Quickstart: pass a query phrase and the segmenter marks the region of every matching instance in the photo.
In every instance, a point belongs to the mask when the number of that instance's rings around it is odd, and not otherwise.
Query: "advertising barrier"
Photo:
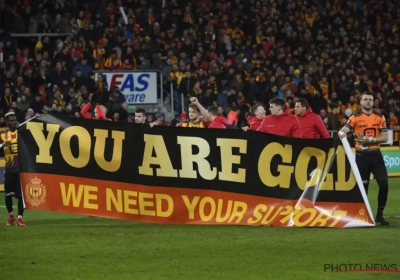
[[[385,164],[388,172],[388,176],[391,177],[395,177],[400,176],[400,151],[399,147],[395,146],[397,147],[382,147],[381,149],[384,159]]]
[[[21,175],[21,183],[27,208],[33,210],[37,209],[147,222],[170,224],[214,224],[269,225],[284,227],[334,227],[341,228],[374,226],[374,220],[370,213],[368,201],[364,200],[342,146],[336,146],[333,139],[306,140],[282,137],[251,131],[165,127],[150,127],[139,124],[109,122],[43,115],[27,122],[19,128],[19,147]]]
[[[109,89],[115,88],[113,87],[118,86],[125,99],[128,104],[157,104],[158,100],[158,91],[160,90],[158,86],[159,82],[158,78],[158,72],[154,71],[138,72],[140,71],[104,71],[100,72],[95,72],[95,79],[97,79],[97,75],[103,75],[103,77],[107,82]]]

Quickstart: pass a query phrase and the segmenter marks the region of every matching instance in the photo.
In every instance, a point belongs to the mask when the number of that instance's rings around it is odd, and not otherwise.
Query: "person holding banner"
[[[214,106],[211,106],[207,108],[207,110],[202,106],[196,97],[191,97],[190,100],[193,103],[190,103],[196,105],[200,112],[203,117],[204,121],[209,121],[207,128],[219,128],[224,129],[227,127],[228,123],[227,119],[223,117],[218,115],[218,108]]]
[[[143,109],[140,108],[136,110],[135,115],[135,123],[139,123],[144,124],[146,123],[147,116],[146,115],[146,111]]]
[[[298,138],[303,138],[303,134],[298,121],[296,117],[290,114],[289,108],[286,105],[284,100],[278,97],[269,100],[271,115],[266,116],[261,123],[257,131],[278,135],[282,136]]]
[[[372,94],[366,92],[361,95],[360,105],[361,103],[362,111],[351,116],[344,127],[339,131],[338,135],[341,139],[348,136],[346,135],[350,132],[354,132],[355,140],[356,157],[355,158],[366,193],[368,194],[368,189],[371,172],[373,174],[379,187],[378,200],[378,206],[376,220],[382,225],[387,226],[390,224],[384,218],[383,213],[387,202],[388,192],[388,176],[387,171],[382,154],[380,150],[380,144],[388,141],[388,135],[386,121],[384,116],[373,111],[374,98]]]
[[[307,100],[302,98],[297,98],[295,105],[295,114],[300,125],[301,129],[303,133],[303,138],[313,139],[326,138],[330,138],[330,135],[322,120],[320,116],[312,112],[312,110]]]
[[[262,121],[266,115],[266,112],[263,106],[259,104],[255,104],[257,105],[252,106],[250,110],[250,113],[251,115],[247,117],[247,120],[249,124],[249,126],[242,127],[243,132],[244,131],[251,130],[257,130],[261,124],[263,122]]]
[[[136,110],[135,115],[135,123],[142,124],[146,124],[147,117],[146,115],[146,111],[144,109],[140,108]],[[157,125],[160,125],[159,121],[157,120],[148,124],[150,125],[148,126],[153,127]]]
[[[180,127],[184,127],[203,128],[207,128],[209,123],[203,120],[202,121],[202,116],[200,111],[198,107],[194,104],[193,103],[189,104],[189,111],[188,109],[189,115],[189,122],[183,122],[178,124],[177,126]]]
[[[5,164],[4,182],[5,194],[5,202],[7,210],[9,214],[6,226],[11,226],[15,223],[15,218],[13,212],[13,204],[12,197],[18,198],[18,216],[16,224],[18,226],[25,226],[25,223],[23,221],[24,205],[20,179],[18,157],[18,136],[17,125],[18,127],[16,116],[14,112],[8,112],[5,116],[6,122],[9,129],[7,132],[0,134],[0,148],[4,148]]]

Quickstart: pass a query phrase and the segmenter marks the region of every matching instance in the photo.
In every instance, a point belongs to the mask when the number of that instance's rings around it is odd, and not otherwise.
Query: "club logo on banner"
[[[38,177],[34,177],[36,178],[31,179],[29,184],[26,185],[25,190],[25,201],[33,207],[37,207],[41,204],[46,202],[45,198],[46,198],[47,193],[46,188],[41,182],[41,181]]]
[[[250,131],[246,133],[238,130],[212,130],[171,127],[148,127],[140,124],[116,123],[43,115],[27,122],[19,128],[21,181],[23,186],[29,186],[27,208],[157,223],[172,224],[213,224],[270,225],[282,227],[366,227],[375,225],[365,193],[358,183],[358,169],[352,170],[354,158],[345,155],[350,148],[347,142],[336,146],[333,139],[293,139]],[[34,203],[35,194],[44,199],[40,204]]]
[[[358,214],[355,218],[354,220],[357,221],[361,222],[368,223],[368,221],[369,221],[367,212],[363,209],[365,208],[361,208],[358,213]]]

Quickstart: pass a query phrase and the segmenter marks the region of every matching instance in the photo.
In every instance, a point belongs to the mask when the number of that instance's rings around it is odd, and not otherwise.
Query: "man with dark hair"
[[[257,131],[283,136],[299,138],[302,138],[303,136],[299,123],[296,117],[290,114],[289,109],[286,105],[284,100],[280,98],[276,97],[269,101],[271,115],[266,116],[261,123]]]
[[[228,124],[227,120],[223,117],[218,115],[218,108],[214,106],[209,106],[206,110],[199,102],[197,98],[193,97],[189,99],[192,103],[190,105],[194,104],[198,109],[203,117],[203,120],[209,122],[207,127],[210,128],[218,128],[225,129]]]
[[[248,121],[250,127],[246,126],[242,128],[244,131],[251,130],[257,130],[261,124],[262,121],[266,115],[266,112],[263,106],[259,104],[256,104],[250,108],[250,113],[251,115],[247,117],[247,121]]]
[[[135,115],[135,123],[140,123],[144,124],[145,123],[147,118],[146,113],[146,111],[144,109],[140,108],[136,110]]]
[[[307,100],[302,98],[297,98],[295,105],[295,113],[300,126],[303,133],[303,138],[315,139],[322,138],[330,138],[329,133],[323,122],[321,117],[313,112]]]
[[[389,224],[383,216],[383,213],[387,202],[388,192],[388,176],[387,171],[382,154],[380,150],[380,144],[388,141],[388,135],[385,117],[384,116],[373,111],[374,98],[372,94],[367,92],[362,94],[360,102],[362,108],[361,112],[352,115],[348,120],[346,125],[339,131],[338,135],[341,139],[347,136],[348,132],[353,132],[355,139],[355,143],[356,155],[355,160],[363,182],[366,193],[368,194],[368,189],[371,172],[373,174],[379,187],[378,200],[378,206],[376,219],[381,225],[388,226]]]
[[[25,226],[25,223],[23,221],[24,205],[21,187],[19,170],[18,157],[18,141],[17,120],[14,112],[10,112],[5,115],[6,123],[8,127],[9,131],[4,133],[0,134],[0,147],[4,149],[5,163],[6,161],[4,177],[5,198],[5,202],[6,206],[9,216],[7,222],[7,226],[11,226],[15,223],[15,218],[13,212],[13,204],[12,197],[18,198],[18,216],[16,224],[18,226]]]
[[[218,115],[218,108],[214,106],[209,106],[207,109],[208,114],[209,114],[208,118],[210,121],[208,128],[219,128],[224,129],[227,127],[228,123],[226,118]],[[200,103],[197,103],[198,105],[202,107]]]
[[[212,115],[214,116],[218,116],[218,108],[214,106],[210,106],[207,108],[207,112]],[[200,103],[199,105],[201,106]]]

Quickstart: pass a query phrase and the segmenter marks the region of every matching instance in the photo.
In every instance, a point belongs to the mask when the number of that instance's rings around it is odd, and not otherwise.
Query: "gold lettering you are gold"
[[[246,183],[246,168],[238,168],[237,172],[233,172],[233,165],[241,165],[241,155],[234,155],[233,148],[239,148],[239,154],[247,154],[247,139],[236,139],[216,138],[216,144],[220,149],[221,171],[217,173],[217,168],[212,166],[206,159],[211,153],[210,145],[205,139],[198,137],[191,137],[177,136],[177,142],[180,146],[181,160],[182,169],[174,169],[162,135],[144,135],[145,147],[142,164],[139,168],[139,174],[151,176],[196,179],[200,177],[206,180],[220,179],[218,180],[240,183]],[[293,155],[293,146],[274,142],[265,146],[260,155],[253,160],[258,161],[258,175],[263,184],[268,187],[289,188],[292,182],[293,175],[298,187],[303,190],[308,186],[314,186],[325,177],[324,181],[320,185],[320,190],[327,190],[348,191],[354,188],[356,181],[353,173],[347,174],[345,167],[346,155],[343,149],[338,149],[336,153],[337,177],[335,181],[333,174],[328,173],[330,168],[329,164],[335,154],[335,148],[330,149],[328,154],[318,148],[307,147],[302,150],[296,159]],[[311,158],[316,158],[319,166],[324,169],[317,169],[311,180],[308,179],[308,166]],[[269,164],[274,157],[280,157],[282,163],[277,165],[278,175],[273,175]],[[192,146],[197,146],[199,151],[196,155],[192,153]],[[198,170],[193,169],[196,163]]]
[[[246,168],[239,168],[243,155],[247,154],[247,139],[236,139],[216,138],[216,144],[219,148],[221,167],[220,171],[211,165],[207,158],[213,152],[208,141],[200,137],[177,136],[177,143],[180,147],[181,169],[177,169],[173,167],[164,139],[162,135],[152,135],[144,134],[144,140],[145,144],[142,163],[138,168],[139,174],[149,176],[195,179],[200,178],[207,180],[217,180],[240,183],[246,183]],[[311,147],[305,147],[300,153],[298,157],[294,157],[292,145],[285,145],[274,142],[265,146],[261,154],[253,159],[258,162],[258,174],[261,181],[267,187],[289,188],[294,178],[300,189],[305,189],[306,186],[314,186],[325,176],[325,180],[320,185],[320,190],[327,190],[348,191],[354,188],[356,182],[353,173],[347,174],[345,167],[346,156],[343,149],[338,149],[336,153],[337,167],[337,177],[335,181],[333,174],[329,174],[329,164],[324,164],[330,162],[335,153],[333,147],[327,154],[319,149]],[[54,124],[47,124],[45,128],[43,123],[27,122],[27,128],[33,136],[39,148],[39,153],[36,157],[36,162],[43,164],[53,164],[53,158],[50,152],[56,134],[60,132],[59,141],[59,146],[62,156],[66,163],[75,168],[85,168],[91,159],[90,151],[93,140],[89,133],[85,128],[78,126],[72,126],[60,131],[60,125]],[[99,167],[108,172],[117,172],[121,167],[121,161],[125,136],[124,131],[112,131],[111,136],[114,141],[111,161],[106,161],[104,157],[105,142],[110,131],[101,129],[94,129],[94,158]],[[307,171],[309,163],[312,158],[316,158],[319,166],[324,168],[316,170],[314,175],[309,181]],[[78,137],[79,156],[74,157],[70,148],[70,142],[73,135]],[[274,157],[279,157],[281,163],[277,165],[277,175],[272,174],[269,164]],[[192,151],[193,146],[198,146],[198,152],[194,155]],[[238,154],[233,154],[233,147],[239,150]],[[235,164],[238,172],[233,172]],[[47,130],[47,137],[44,135]]]
[[[72,167],[77,168],[83,168],[88,165],[92,155],[90,154],[92,142],[92,138],[89,132],[85,128],[78,126],[71,126],[61,131],[59,139],[59,147],[63,158],[66,163]],[[125,140],[125,132],[121,131],[112,131],[112,136],[114,143],[112,155],[112,159],[107,162],[104,156],[106,141],[108,137],[108,130],[95,129],[94,132],[95,141],[94,148],[94,158],[99,167],[108,172],[114,172],[119,170],[121,166],[123,143],[124,138]],[[39,153],[36,157],[36,162],[43,164],[53,164],[53,157],[50,153],[56,134],[59,133],[60,125],[54,124],[46,124],[47,137],[45,137],[44,123],[30,122],[26,123],[26,129],[30,131],[39,148]],[[70,143],[73,136],[77,136],[79,153],[77,157],[74,156],[70,147]]]

